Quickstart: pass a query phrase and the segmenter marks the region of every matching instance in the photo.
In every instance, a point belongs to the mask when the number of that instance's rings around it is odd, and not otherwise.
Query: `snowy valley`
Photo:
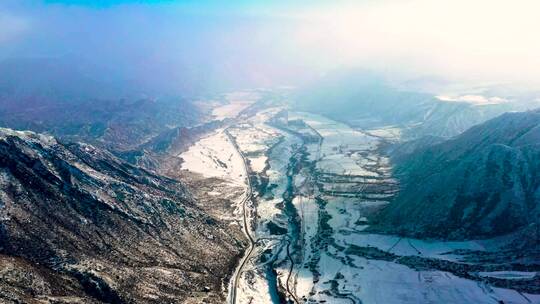
[[[511,238],[465,241],[431,241],[369,232],[370,217],[379,210],[390,203],[399,190],[399,181],[392,176],[391,162],[384,149],[399,139],[399,129],[389,127],[363,130],[311,113],[290,111],[285,104],[261,102],[252,104],[243,112],[227,117],[231,121],[227,126],[200,140],[180,156],[185,162],[182,168],[187,171],[197,172],[208,178],[219,177],[235,188],[244,188],[244,195],[237,195],[235,211],[238,224],[245,226],[245,233],[251,244],[247,249],[227,288],[229,303],[524,303],[539,303],[540,296],[533,286],[538,279],[536,271],[515,265],[484,265],[480,262],[472,262],[471,256],[493,253],[511,242]],[[208,196],[227,196],[230,192],[229,187],[219,187]]]

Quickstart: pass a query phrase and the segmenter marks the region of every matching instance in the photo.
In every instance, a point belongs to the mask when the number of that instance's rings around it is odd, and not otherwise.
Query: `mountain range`
[[[523,112],[507,113],[476,126],[449,140],[432,139],[414,144],[406,143],[391,152],[395,176],[400,182],[401,188],[396,198],[375,217],[376,225],[371,229],[417,237],[445,239],[463,239],[486,238],[503,235],[526,229],[530,231],[529,237],[538,250],[539,242],[540,194],[540,110]]]
[[[406,141],[417,139],[426,136],[433,136],[449,138],[457,135],[475,125],[509,111],[522,111],[532,109],[540,105],[514,96],[512,102],[503,102],[501,98],[494,98],[497,100],[501,99],[500,103],[478,104],[462,101],[444,101],[430,94],[415,90],[399,89],[387,83],[384,79],[365,71],[353,71],[333,72],[313,83],[300,88],[294,97],[294,108],[303,111],[311,111],[316,108],[319,113],[352,126],[364,129],[375,128],[386,126],[396,126],[403,130],[401,140]]]
[[[31,130],[37,132],[44,132],[67,141],[83,141],[116,152],[135,150],[140,146],[161,133],[177,127],[187,127],[198,123],[202,113],[187,97],[171,95],[148,94],[141,88],[107,70],[102,70],[77,62],[61,59],[42,58],[42,59],[15,59],[0,62],[0,126],[21,130]]]
[[[106,151],[84,143],[65,143],[50,136],[35,133],[0,129],[0,243],[0,294],[2,303],[93,303],[97,302],[118,303],[199,303],[204,300],[208,303],[220,303],[224,301],[222,288],[245,246],[241,232],[226,223],[203,212],[181,182],[160,176],[125,162]]]

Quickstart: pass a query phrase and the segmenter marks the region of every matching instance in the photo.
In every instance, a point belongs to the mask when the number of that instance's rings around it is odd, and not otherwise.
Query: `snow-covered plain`
[[[376,149],[378,141],[374,137],[362,132],[353,129],[342,123],[331,120],[316,114],[304,113],[289,113],[289,120],[301,120],[317,131],[317,132],[323,139],[320,149],[320,157],[316,165],[325,173],[349,175],[372,176],[378,176],[378,173],[367,170],[358,162],[364,160],[358,153],[361,151],[371,151]]]
[[[538,275],[538,272],[534,272],[514,271],[494,271],[492,272],[479,272],[479,275],[483,277],[489,277],[505,279],[531,279]]]
[[[252,91],[240,91],[226,94],[224,96],[226,103],[221,105],[217,107],[212,110],[212,116],[217,120],[223,120],[229,118],[234,118],[238,116],[241,112],[261,98],[261,96],[258,92]]]
[[[411,255],[454,261],[459,261],[460,255],[451,254],[451,252],[460,249],[482,251],[496,250],[501,244],[496,244],[490,240],[454,241],[431,241],[408,238],[403,238],[398,236],[352,232],[353,233],[341,235],[338,241],[344,244],[354,244],[360,246],[370,246],[375,247],[387,252],[402,256],[413,256]]]
[[[223,130],[221,129],[199,140],[186,151],[178,156],[183,159],[182,168],[183,169],[202,174],[206,178],[217,177],[226,180],[232,184],[241,185],[245,185],[246,174],[243,168],[243,162],[241,158],[236,152],[233,146]]]
[[[305,302],[350,303],[540,303],[540,296],[521,293],[508,289],[497,288],[471,280],[458,277],[448,272],[434,270],[419,271],[393,261],[368,259],[345,251],[351,246],[370,247],[399,256],[413,256],[458,261],[460,257],[448,253],[454,250],[465,249],[481,251],[497,249],[497,242],[487,241],[452,242],[432,242],[385,235],[369,234],[362,232],[368,225],[364,212],[376,204],[385,204],[394,192],[389,190],[395,182],[391,177],[388,159],[381,156],[377,149],[383,140],[394,140],[400,133],[393,129],[370,130],[369,134],[354,130],[345,125],[317,115],[305,113],[291,113],[288,119],[301,120],[323,137],[317,152],[317,143],[308,143],[308,151],[316,155],[317,165],[314,173],[319,181],[314,193],[322,203],[317,205],[314,199],[298,198],[297,209],[311,211],[307,213],[300,212],[304,229],[303,263],[294,268],[295,291],[297,298]],[[481,275],[494,277],[503,275],[526,276],[531,274],[503,273],[482,273]],[[348,191],[370,195],[345,197],[341,194]]]

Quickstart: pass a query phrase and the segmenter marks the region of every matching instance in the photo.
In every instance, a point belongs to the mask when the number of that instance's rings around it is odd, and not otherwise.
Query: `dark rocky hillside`
[[[538,233],[540,218],[540,110],[525,112],[507,113],[474,127],[454,138],[441,143],[419,148],[410,153],[398,153],[393,159],[395,163],[395,174],[401,184],[401,189],[396,199],[375,218],[376,224],[372,229],[414,236],[453,239],[487,238],[523,230],[528,231],[527,247],[538,247],[540,243]]]
[[[69,141],[83,141],[114,151],[124,151],[134,149],[161,133],[175,127],[188,126],[196,123],[200,113],[197,109],[188,102],[180,99],[143,99],[129,100],[115,99],[111,100],[91,99],[75,103],[71,103],[44,96],[30,96],[19,99],[0,98],[0,126],[22,130],[31,130],[37,132],[45,132]]]
[[[0,271],[0,303],[199,303],[203,301],[219,303],[224,301],[222,289],[241,252],[241,231],[231,230],[229,225],[204,213],[179,182],[153,174],[124,162],[109,153],[86,144],[65,144],[51,137],[30,132],[19,132],[0,128]]]

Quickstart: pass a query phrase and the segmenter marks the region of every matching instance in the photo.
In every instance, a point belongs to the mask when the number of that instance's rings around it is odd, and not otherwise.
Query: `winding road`
[[[251,181],[249,177],[249,173],[247,160],[243,154],[240,150],[234,138],[226,128],[225,133],[239,155],[242,159],[247,178],[248,184],[248,189],[246,194],[244,198],[241,203],[242,204],[243,220],[244,232],[250,242],[249,247],[245,254],[241,260],[236,270],[231,279],[231,288],[229,300],[229,303],[236,304],[237,296],[237,290],[240,277],[247,262],[251,256],[253,252],[256,242],[252,236],[250,231],[249,224],[249,220],[248,211],[246,206],[251,199],[253,194],[253,191]]]
[[[248,161],[236,143],[235,138],[232,136],[227,127],[224,131],[235,150],[239,154],[243,161],[244,169],[247,175],[248,187],[247,193],[241,203],[242,207],[244,227],[244,232],[250,242],[249,247],[239,264],[231,280],[229,303],[232,304],[236,304],[237,300],[237,293],[240,277],[247,262],[253,253],[257,240],[251,235],[247,205],[252,198],[253,194],[253,190],[250,178],[249,177],[249,172]],[[291,244],[289,240],[287,240],[286,252],[291,264],[286,282],[286,290],[295,303],[299,303],[294,293],[289,289],[289,283],[294,267],[294,262],[290,254],[290,250],[289,248]]]

